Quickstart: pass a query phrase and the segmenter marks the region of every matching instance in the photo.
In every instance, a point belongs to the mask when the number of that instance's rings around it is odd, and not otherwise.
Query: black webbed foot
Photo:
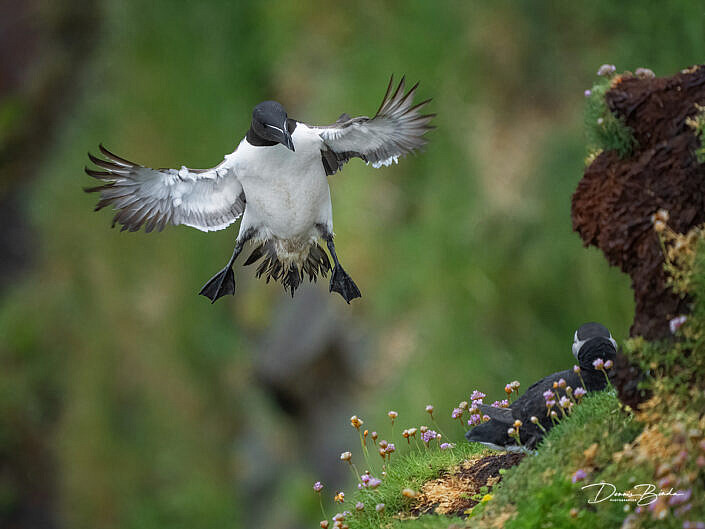
[[[332,276],[331,277],[329,291],[332,292],[334,291],[340,294],[345,300],[349,304],[351,300],[361,297],[360,291],[354,282],[339,264],[333,268]]]
[[[234,295],[235,287],[234,273],[231,266],[228,266],[222,270],[211,278],[202,288],[199,293],[200,294],[210,299],[212,304],[221,297],[227,294]]]

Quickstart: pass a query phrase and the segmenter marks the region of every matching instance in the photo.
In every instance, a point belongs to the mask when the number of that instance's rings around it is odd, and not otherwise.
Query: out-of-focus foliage
[[[344,429],[352,412],[380,422],[389,407],[399,410],[400,422],[430,401],[447,411],[474,386],[490,387],[517,378],[526,383],[569,365],[572,331],[585,320],[603,321],[618,339],[626,337],[633,310],[627,278],[608,268],[600,254],[583,248],[570,223],[570,197],[583,169],[584,141],[581,125],[585,88],[593,84],[595,68],[606,61],[626,70],[646,65],[662,76],[705,57],[705,30],[701,6],[685,0],[661,3],[595,1],[590,3],[518,2],[195,2],[106,0],[92,7],[100,11],[100,36],[87,70],[75,82],[79,97],[44,156],[40,173],[22,197],[37,235],[36,260],[0,301],[0,458],[20,462],[40,446],[50,461],[45,469],[55,517],[67,528],[120,528],[287,526],[319,519],[309,483],[328,465],[320,457],[299,455],[348,449],[328,444],[334,435],[308,435],[253,375],[256,356],[271,325],[272,310],[291,303],[279,287],[252,280],[252,270],[236,269],[239,293],[212,306],[195,293],[230,254],[234,230],[207,235],[181,227],[157,235],[127,234],[109,229],[109,214],[91,212],[94,198],[83,194],[85,152],[100,143],[145,165],[210,167],[233,149],[246,130],[252,105],[267,98],[282,101],[292,117],[316,123],[334,121],[341,112],[370,114],[376,109],[391,72],[421,81],[420,96],[432,96],[437,128],[425,153],[378,171],[355,160],[331,179],[338,253],[364,295],[349,308],[331,297],[331,311],[338,311],[372,343],[350,397],[357,409],[341,409],[326,427],[332,432]],[[19,497],[15,482],[0,474],[0,510],[11,513]],[[1,138],[13,124],[19,102],[0,100]]]

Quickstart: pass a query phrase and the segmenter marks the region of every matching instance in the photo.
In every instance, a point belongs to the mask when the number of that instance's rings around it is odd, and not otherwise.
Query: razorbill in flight
[[[529,387],[525,393],[506,408],[498,408],[483,404],[479,406],[480,413],[488,415],[490,420],[474,427],[466,433],[467,441],[477,442],[492,448],[518,452],[520,448],[513,437],[508,436],[508,431],[517,419],[523,423],[519,429],[520,441],[525,448],[533,449],[548,430],[554,425],[547,413],[546,399],[543,392],[551,391],[559,398],[566,395],[563,388],[554,389],[554,383],[564,379],[566,384],[574,390],[581,387],[588,392],[603,390],[607,384],[604,373],[594,367],[593,362],[598,359],[615,361],[617,349],[616,343],[606,326],[592,322],[584,324],[575,332],[572,350],[581,372],[576,373],[573,369],[557,372],[543,378]],[[544,430],[531,422],[531,417],[536,417]]]
[[[256,274],[282,283],[292,296],[305,276],[314,282],[318,275],[326,276],[331,269],[330,259],[318,242],[319,238],[325,241],[333,261],[330,290],[337,292],[348,302],[361,296],[359,289],[340,264],[335,250],[330,193],[327,176],[336,173],[351,158],[358,157],[374,167],[387,166],[426,144],[425,132],[433,128],[429,124],[435,114],[421,114],[421,110],[431,99],[414,104],[413,99],[418,83],[405,93],[405,78],[394,88],[392,77],[378,112],[373,118],[364,116],[352,118],[344,113],[333,125],[321,126],[310,125],[290,118],[282,105],[274,101],[266,101],[255,106],[249,130],[234,152],[226,155],[223,162],[210,169],[152,169],[129,161],[112,153],[100,145],[104,159],[89,154],[89,159],[103,170],[85,169],[87,174],[105,182],[85,191],[101,193],[95,210],[111,205],[116,211],[112,224],[121,223],[122,230],[137,231],[144,225],[146,232],[161,231],[167,224],[191,226],[202,231],[222,230],[242,217],[233,253],[226,266],[204,285],[200,293],[214,302],[223,295],[234,294],[235,284],[232,266],[248,240],[256,244],[244,265],[260,262]]]

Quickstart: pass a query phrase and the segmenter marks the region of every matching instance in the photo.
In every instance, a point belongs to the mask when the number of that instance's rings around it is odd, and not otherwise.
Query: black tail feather
[[[243,265],[249,265],[253,264],[261,259],[256,271],[257,278],[264,276],[267,283],[271,280],[280,282],[287,291],[293,296],[306,275],[311,282],[316,282],[319,275],[326,277],[331,269],[331,264],[327,254],[318,243],[310,244],[308,257],[300,265],[292,264],[287,270],[278,257],[272,241],[267,241],[256,247]]]
[[[263,249],[264,245],[258,245],[253,251],[245,262],[244,265],[245,266],[252,264],[258,260],[263,256]]]

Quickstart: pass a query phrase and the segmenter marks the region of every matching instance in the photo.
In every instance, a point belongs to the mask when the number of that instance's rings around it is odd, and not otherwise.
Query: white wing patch
[[[112,153],[100,144],[100,152],[108,159],[102,159],[89,154],[90,160],[105,171],[98,171],[86,168],[86,173],[106,183],[102,185],[87,189],[86,192],[99,192],[101,197],[95,209],[99,210],[109,205],[117,211],[113,219],[113,226],[117,223],[122,225],[122,230],[137,231],[144,225],[146,232],[161,231],[167,224],[191,226],[202,231],[222,230],[237,220],[244,211],[245,199],[242,187],[233,170],[232,157],[226,157],[223,163],[213,168],[205,170],[194,170],[183,166],[179,169],[153,169],[130,162]]]

